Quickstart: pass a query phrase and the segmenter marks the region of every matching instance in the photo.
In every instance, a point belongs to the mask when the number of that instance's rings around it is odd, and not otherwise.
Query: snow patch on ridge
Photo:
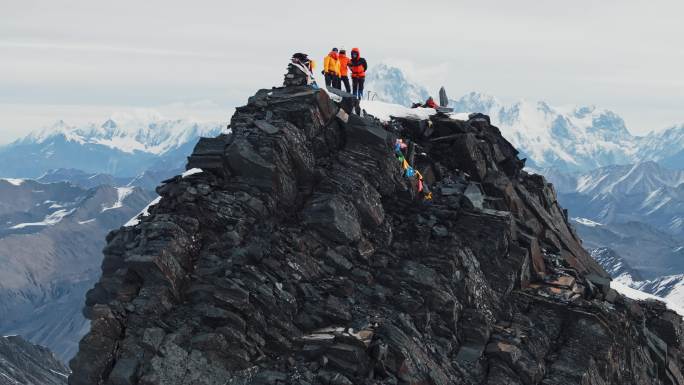
[[[22,223],[11,227],[10,229],[20,229],[28,227],[39,226],[51,226],[56,224],[60,222],[67,216],[73,213],[77,209],[73,209],[69,210],[64,209],[56,211],[49,215],[45,217],[43,221],[38,222],[26,223]]]
[[[1,375],[6,378],[10,381],[15,384],[20,384],[20,382],[11,377],[3,372],[0,372],[0,376]]]
[[[56,374],[65,378],[66,378],[70,377],[66,374],[56,371],[52,369],[48,369],[54,374]]]
[[[579,217],[575,217],[575,218],[570,219],[575,222],[586,226],[593,227],[603,226],[603,224],[594,221],[586,218]]]
[[[105,207],[100,211],[102,212],[123,207],[123,203],[124,199],[130,195],[134,190],[134,187],[117,187],[117,201],[110,207]]]
[[[157,204],[161,201],[162,197],[160,196],[156,198],[151,202],[138,214],[132,218],[126,223],[125,222],[124,227],[131,227],[136,225],[140,223],[140,219],[143,217],[146,217],[150,215],[149,211],[150,207]]]
[[[183,178],[196,174],[201,173],[204,171],[200,168],[193,168],[191,169],[186,171],[181,174],[181,177]]]
[[[23,184],[25,180],[24,179],[12,178],[0,178],[0,180],[6,181],[7,182],[15,186],[19,186]]]

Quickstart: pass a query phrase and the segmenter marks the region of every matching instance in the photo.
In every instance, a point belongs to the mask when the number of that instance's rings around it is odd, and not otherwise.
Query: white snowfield
[[[394,104],[377,101],[361,100],[361,108],[365,110],[370,114],[383,121],[389,121],[391,117],[400,117],[420,119],[429,119],[430,116],[436,114],[436,110],[429,108],[412,108]]]
[[[140,218],[142,217],[146,217],[150,215],[149,210],[150,207],[160,202],[162,198],[161,196],[160,196],[156,198],[151,202],[138,214],[129,220],[128,222],[124,224],[124,227],[131,227],[136,225],[140,223]]]
[[[110,210],[117,209],[123,207],[123,202],[127,196],[128,197],[134,190],[134,187],[117,187],[117,200],[112,206],[108,207],[105,207],[100,211],[103,212]]]
[[[392,117],[415,119],[426,120],[437,113],[436,109],[419,107],[415,108],[374,100],[361,100],[361,108],[371,115],[383,121],[390,121]],[[467,121],[470,113],[464,112],[459,113],[449,113],[448,115],[451,119]]]

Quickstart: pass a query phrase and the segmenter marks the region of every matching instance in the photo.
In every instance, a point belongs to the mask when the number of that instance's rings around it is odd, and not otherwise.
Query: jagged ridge
[[[587,254],[556,201],[554,189],[540,176],[524,173],[515,149],[482,117],[464,123],[438,114],[427,121],[397,119],[390,125],[347,114],[322,91],[296,86],[259,91],[231,120],[232,134],[200,141],[186,167],[205,171],[167,181],[157,191],[163,198],[138,225],[109,234],[101,281],[88,293],[86,314],[93,324],[72,364],[71,384],[449,384],[623,384],[684,383],[681,374],[681,319],[661,304],[630,301],[610,289],[606,273]],[[404,177],[391,149],[397,135],[414,141],[407,157],[435,192],[432,204],[423,204],[414,179]]]

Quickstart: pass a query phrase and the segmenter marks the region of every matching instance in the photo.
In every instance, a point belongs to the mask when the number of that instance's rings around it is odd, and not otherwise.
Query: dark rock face
[[[585,251],[558,203],[552,186],[541,177],[524,173],[516,151],[485,118],[459,122],[439,115],[422,122],[399,119],[386,126],[372,119],[346,115],[323,91],[294,86],[260,91],[231,118],[232,134],[201,140],[186,167],[202,167],[204,172],[172,179],[157,189],[163,198],[138,225],[109,234],[101,280],[88,294],[85,313],[93,324],[71,366],[74,372],[68,382],[73,385],[114,384],[572,384],[682,384],[682,319],[658,303],[630,301],[610,289],[608,276]],[[426,201],[414,178],[405,177],[392,149],[397,136],[412,141],[407,157],[433,192],[433,200]]]
[[[14,385],[18,384],[35,385],[63,385],[67,384],[67,377],[70,371],[46,348],[31,344],[22,338],[17,336],[10,336],[6,337],[0,337],[0,385]]]

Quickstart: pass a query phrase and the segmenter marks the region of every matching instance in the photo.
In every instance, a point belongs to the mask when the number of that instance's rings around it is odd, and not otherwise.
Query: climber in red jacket
[[[430,108],[437,109],[439,106],[434,100],[432,97],[429,97],[423,106],[425,108]]]
[[[351,52],[351,60],[348,65],[351,70],[352,76],[352,92],[354,96],[357,100],[361,100],[363,97],[365,77],[365,72],[367,69],[367,63],[365,58],[360,57],[360,52],[359,48],[353,48]]]

